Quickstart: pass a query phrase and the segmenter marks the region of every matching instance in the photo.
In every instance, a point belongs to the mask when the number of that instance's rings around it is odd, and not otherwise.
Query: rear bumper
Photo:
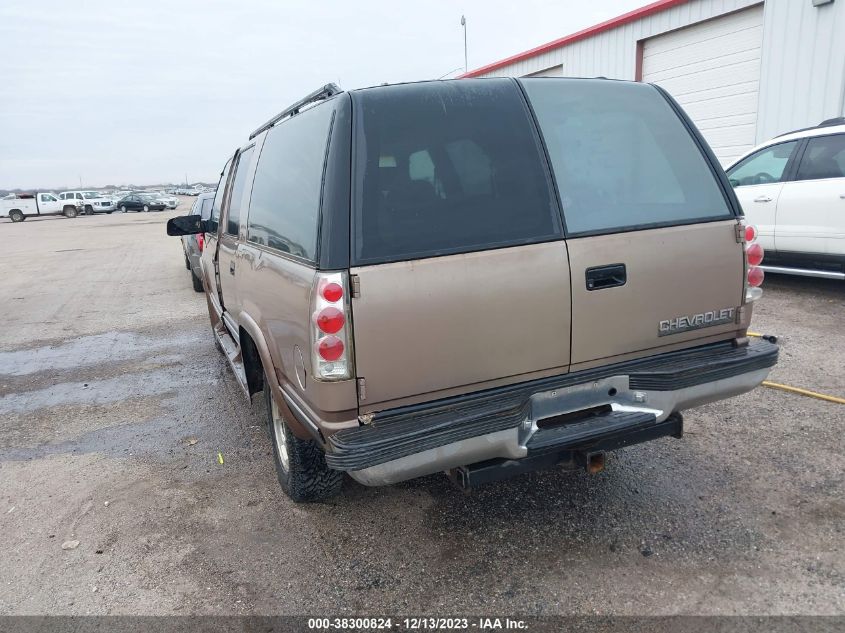
[[[353,478],[367,485],[381,485],[494,459],[515,460],[555,455],[537,463],[564,461],[566,457],[594,450],[606,450],[681,432],[670,416],[687,408],[741,394],[761,384],[777,361],[778,346],[765,340],[754,340],[746,347],[735,347],[729,342],[714,344],[432,402],[376,413],[367,425],[340,431],[328,438],[326,460],[330,467],[349,472]]]

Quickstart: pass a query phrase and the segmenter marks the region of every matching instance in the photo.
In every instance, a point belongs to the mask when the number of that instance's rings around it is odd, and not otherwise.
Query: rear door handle
[[[230,262],[229,270],[230,274],[234,275],[235,273],[235,262],[233,261]]]
[[[762,195],[754,199],[754,202],[762,203],[769,202],[773,199],[770,196]]]
[[[627,280],[626,264],[618,263],[620,264],[614,264],[588,268],[585,273],[587,290],[591,291],[620,286],[624,286]]]

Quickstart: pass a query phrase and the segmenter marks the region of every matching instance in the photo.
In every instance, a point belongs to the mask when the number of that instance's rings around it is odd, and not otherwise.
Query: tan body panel
[[[236,323],[240,310],[238,297],[239,293],[234,275],[231,272],[233,266],[237,266],[237,237],[223,233],[219,238],[217,254],[219,273],[219,289],[225,311]]]
[[[473,391],[484,389],[499,379],[553,369],[555,373],[565,373],[569,364],[570,309],[570,281],[565,241],[547,243],[355,268],[350,272],[360,277],[361,295],[352,300],[357,376],[366,380],[366,398],[360,402],[362,412],[382,409],[384,403],[426,393],[429,401],[470,384]]]
[[[650,350],[655,351],[677,343],[696,342],[722,334],[727,338],[735,333],[739,327],[735,320],[728,323],[659,337],[659,321],[727,308],[738,309],[743,302],[744,282],[744,262],[743,247],[736,239],[736,219],[724,221],[580,238],[567,240],[572,271],[572,365],[588,363],[601,359],[615,363],[619,356]],[[627,282],[622,286],[590,291],[586,289],[585,274],[587,268],[624,262],[627,270]]]
[[[316,270],[309,266],[275,254],[272,250],[259,247],[247,242],[238,246],[238,266],[236,276],[241,305],[241,321],[249,318],[257,324],[266,343],[279,381],[297,396],[303,404],[330,427],[336,424],[346,427],[348,421],[355,421],[357,416],[357,398],[354,380],[334,382],[322,382],[312,379],[310,351],[310,320],[311,292]],[[296,347],[301,351],[305,369],[305,389],[301,387],[296,375]]]

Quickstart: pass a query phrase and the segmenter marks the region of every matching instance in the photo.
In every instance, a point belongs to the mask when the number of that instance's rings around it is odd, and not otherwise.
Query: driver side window
[[[735,187],[775,183],[782,181],[789,159],[800,141],[795,140],[774,145],[761,150],[745,159],[727,172],[731,185]]]

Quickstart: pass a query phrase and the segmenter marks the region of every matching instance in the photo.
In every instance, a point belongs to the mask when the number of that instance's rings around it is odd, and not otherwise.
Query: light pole
[[[462,15],[461,20],[461,24],[463,28],[464,34],[464,42],[465,64],[464,68],[465,72],[468,72],[467,53],[467,38],[466,23],[466,19],[464,15]]]

